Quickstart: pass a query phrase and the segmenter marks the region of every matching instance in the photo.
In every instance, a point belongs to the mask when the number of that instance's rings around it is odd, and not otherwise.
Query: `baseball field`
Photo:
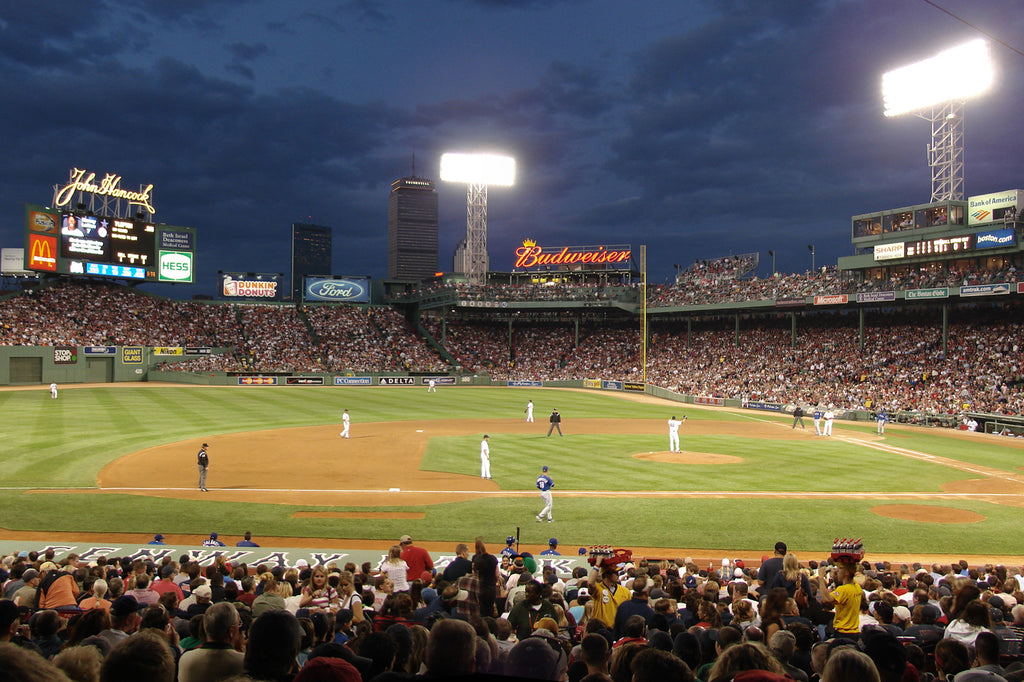
[[[1024,552],[1017,537],[1024,514],[1024,439],[896,425],[878,437],[873,423],[837,422],[833,438],[816,437],[810,418],[806,430],[791,429],[791,419],[765,412],[682,405],[642,395],[563,389],[444,387],[429,395],[424,387],[201,387],[158,384],[64,386],[54,401],[45,387],[0,391],[3,437],[0,443],[0,538],[57,541],[66,537],[142,543],[160,531],[170,544],[194,544],[214,530],[234,541],[248,529],[266,546],[358,548],[385,547],[407,532],[425,546],[445,547],[481,536],[496,547],[518,529],[523,545],[542,547],[556,535],[565,554],[595,543],[626,547],[656,555],[762,556],[781,538],[803,558],[824,557],[836,536],[862,538],[870,558],[975,558],[1017,563]],[[545,464],[555,482],[553,524],[536,522],[541,505],[534,481]],[[204,441],[210,445],[209,493],[197,490],[196,452]],[[668,453],[667,418],[688,415],[680,430],[682,453]],[[479,445],[484,433],[490,436],[492,480],[479,478]],[[564,437],[546,436],[551,408],[560,410]],[[339,438],[342,409],[352,414],[351,439]],[[536,423],[525,423],[524,407],[533,399]]]

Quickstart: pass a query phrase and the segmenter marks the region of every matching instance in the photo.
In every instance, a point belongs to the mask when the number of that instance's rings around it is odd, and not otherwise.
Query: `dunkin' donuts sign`
[[[575,265],[613,267],[629,263],[631,259],[631,249],[630,245],[545,247],[539,246],[533,239],[526,239],[515,251],[516,258],[514,264],[515,268],[528,268],[547,266],[568,266]]]
[[[221,295],[225,298],[259,298],[274,299],[279,297],[280,287],[279,275],[264,275],[249,273],[221,273]]]

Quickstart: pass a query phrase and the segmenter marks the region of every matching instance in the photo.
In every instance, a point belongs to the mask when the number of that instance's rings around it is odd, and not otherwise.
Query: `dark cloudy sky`
[[[389,182],[412,172],[436,180],[442,151],[496,150],[517,158],[518,184],[489,192],[489,241],[492,269],[510,269],[512,250],[527,236],[546,246],[625,243],[648,246],[650,280],[660,282],[695,259],[759,251],[766,276],[773,249],[781,272],[809,269],[808,244],[815,244],[818,266],[852,253],[849,218],[853,214],[928,202],[931,187],[924,149],[931,135],[927,122],[913,116],[887,120],[881,114],[880,74],[980,35],[922,0],[560,0],[308,1],[0,0],[0,141],[0,247],[22,247],[23,203],[50,204],[53,184],[66,182],[70,167],[120,173],[127,188],[153,182],[158,221],[198,228],[198,290],[213,293],[216,270],[288,272],[290,223],[313,222],[334,227],[334,274],[386,277],[386,223]],[[968,105],[966,119],[966,195],[1024,187],[1024,56],[992,43],[999,73],[995,90]],[[1020,50],[1024,48],[1024,12],[1007,0],[936,0],[943,6]],[[440,182],[440,269],[450,270],[452,249],[465,232],[465,187]]]

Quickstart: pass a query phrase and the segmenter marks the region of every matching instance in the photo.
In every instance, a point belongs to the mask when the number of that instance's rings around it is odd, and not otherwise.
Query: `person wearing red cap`
[[[404,535],[400,538],[401,552],[401,558],[407,565],[407,579],[410,583],[417,579],[420,579],[422,574],[426,571],[432,573],[434,569],[434,563],[428,552],[423,548],[413,545],[413,539],[408,535]]]

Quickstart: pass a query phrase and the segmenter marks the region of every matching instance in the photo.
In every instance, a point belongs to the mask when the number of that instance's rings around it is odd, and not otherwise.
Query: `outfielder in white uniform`
[[[670,452],[680,452],[680,448],[678,430],[682,423],[682,420],[677,420],[674,414],[668,421],[670,448]],[[684,415],[683,420],[687,417]]]
[[[347,409],[345,409],[342,416],[343,424],[343,430],[339,435],[344,438],[349,438],[350,422],[350,417]]]
[[[436,392],[436,383],[435,379],[430,379],[428,383],[428,392]]]
[[[481,470],[481,478],[487,479],[491,479],[490,470],[489,447],[488,441],[489,437],[486,433],[481,441],[480,448]]]
[[[526,414],[526,422],[530,423],[534,422],[533,411],[533,405],[532,400],[529,400],[526,407],[524,411]]]
[[[54,381],[50,386],[51,399],[58,399],[58,389],[57,385]]]
[[[824,414],[824,421],[823,436],[832,436],[832,430],[834,417],[834,413],[831,409],[827,409]]]

